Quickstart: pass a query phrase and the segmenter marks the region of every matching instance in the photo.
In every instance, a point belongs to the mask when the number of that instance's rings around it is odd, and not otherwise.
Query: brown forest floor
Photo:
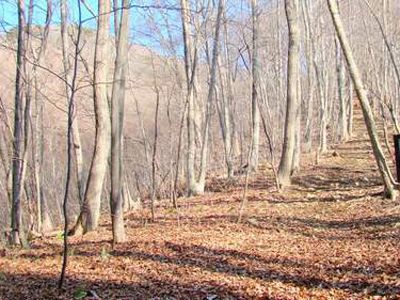
[[[350,142],[336,148],[337,156],[328,155],[322,158],[318,166],[305,163],[299,175],[295,177],[293,188],[281,193],[275,192],[270,170],[263,170],[251,178],[245,220],[240,225],[235,221],[242,192],[242,182],[223,186],[223,180],[216,179],[209,183],[211,191],[206,196],[190,199],[179,199],[180,211],[174,211],[167,202],[158,208],[157,223],[148,223],[144,213],[131,213],[126,219],[129,241],[111,250],[110,244],[111,236],[109,220],[103,221],[99,232],[80,238],[72,238],[66,289],[60,293],[56,287],[61,264],[61,240],[57,238],[35,241],[31,250],[7,250],[0,253],[0,299],[73,299],[73,293],[81,288],[95,291],[101,299],[400,299],[400,208],[398,200],[394,202],[381,199],[382,188],[366,135],[359,134]]]

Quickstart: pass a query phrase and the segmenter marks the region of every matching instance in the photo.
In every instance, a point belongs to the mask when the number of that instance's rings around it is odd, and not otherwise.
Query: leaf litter
[[[248,200],[243,223],[237,224],[237,214],[243,186],[243,177],[229,184],[221,184],[219,177],[209,180],[206,195],[189,199],[179,199],[179,211],[173,210],[169,201],[159,201],[156,223],[144,222],[149,212],[143,211],[132,212],[126,215],[127,242],[111,249],[111,222],[105,215],[98,232],[70,239],[69,263],[65,288],[61,291],[56,288],[61,264],[62,244],[58,237],[34,240],[31,250],[3,249],[0,258],[0,300],[35,299],[283,299],[400,299],[400,215],[399,202],[383,200],[381,184],[373,161],[368,157],[361,159],[346,158],[346,145],[336,150],[340,155],[325,155],[317,167],[305,162],[302,170],[294,179],[294,186],[283,192],[275,191],[271,170],[266,167],[252,177],[249,183]]]

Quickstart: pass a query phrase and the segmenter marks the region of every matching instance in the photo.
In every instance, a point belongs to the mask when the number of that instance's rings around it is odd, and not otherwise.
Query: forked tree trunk
[[[124,111],[125,96],[126,76],[127,71],[126,68],[128,60],[129,36],[129,8],[124,8],[129,5],[129,0],[123,0],[122,5],[123,5],[119,27],[119,32],[117,44],[117,50],[115,64],[113,83],[111,107],[112,114],[111,157],[111,202],[110,200],[112,222],[113,240],[113,245],[122,242],[126,240],[123,216],[123,201],[122,186],[123,182],[122,163],[122,143],[123,133]]]
[[[373,151],[385,188],[385,196],[389,198],[394,199],[397,193],[396,189],[397,185],[394,180],[385,158],[384,154],[382,150],[378,136],[374,118],[366,92],[364,88],[360,73],[355,61],[352,51],[341,20],[336,0],[327,0],[328,6],[331,14],[335,29],[341,45],[356,92],[360,102],[363,113],[364,119],[370,139]]]
[[[220,38],[220,31],[222,15],[224,8],[224,4],[225,0],[219,0],[218,5],[218,9],[216,22],[215,29],[214,41],[210,74],[210,80],[207,97],[206,108],[205,125],[201,153],[200,172],[196,182],[195,189],[195,194],[202,194],[204,193],[207,168],[208,161],[207,161],[209,149],[209,135],[211,119],[211,108],[212,100],[215,94],[217,77],[216,79],[217,72]]]
[[[83,233],[95,230],[98,226],[100,214],[102,191],[108,163],[108,158],[110,150],[111,124],[110,119],[110,115],[107,97],[107,80],[109,52],[110,45],[109,40],[109,27],[110,0],[98,0],[98,26],[96,38],[94,65],[94,85],[93,90],[96,128],[94,150],[86,187],[82,211],[77,223],[71,233],[75,233],[82,224]]]
[[[299,4],[298,0],[285,0],[285,8],[289,32],[288,64],[287,87],[287,101],[285,125],[284,138],[281,160],[279,165],[278,176],[279,183],[281,187],[289,186],[291,183],[291,177],[294,153],[296,145],[296,122],[299,111],[298,89],[299,65],[300,34],[298,20]]]
[[[203,130],[202,146],[200,154],[200,168],[197,176],[195,167],[196,149],[196,124],[198,124],[198,109],[196,108],[195,97],[196,76],[197,44],[192,50],[193,44],[190,34],[189,26],[190,22],[190,14],[187,0],[181,0],[181,12],[184,47],[185,69],[187,87],[187,133],[188,139],[187,162],[187,191],[189,196],[204,194],[206,172],[207,170],[208,143],[209,137],[210,108],[212,97],[215,92],[216,72],[218,50],[221,17],[224,6],[223,0],[219,0],[218,13],[216,24],[216,30],[214,38],[214,46],[208,95],[206,105],[206,113],[205,122]]]
[[[195,58],[192,58],[193,51],[192,46],[192,42],[190,29],[190,14],[187,0],[181,0],[181,14],[184,49],[185,69],[187,88],[187,119],[186,117],[187,125],[187,142],[188,146],[186,164],[187,162],[187,192],[189,197],[195,194],[196,183],[195,168],[195,153],[196,149],[195,140],[195,131],[194,122],[195,116],[194,99],[195,69],[196,67],[194,62]]]

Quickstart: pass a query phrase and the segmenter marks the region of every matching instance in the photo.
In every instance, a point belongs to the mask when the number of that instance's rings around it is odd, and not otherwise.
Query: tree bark
[[[315,81],[314,72],[312,72],[313,67],[314,55],[314,50],[312,46],[311,35],[312,35],[311,31],[310,8],[307,0],[305,0],[300,2],[302,10],[303,19],[305,27],[305,43],[307,66],[307,93],[308,97],[307,106],[306,118],[305,131],[305,137],[304,135],[305,143],[305,150],[307,153],[311,152],[312,148],[313,135],[312,134],[314,119],[313,115],[314,113],[314,95]]]
[[[129,39],[129,8],[123,8],[129,5],[129,0],[123,0],[122,4],[123,6],[120,22],[114,73],[113,84],[111,107],[112,126],[111,137],[111,199],[111,209],[113,236],[113,245],[123,242],[126,240],[123,216],[123,207],[122,182],[123,178],[122,173],[123,168],[122,163],[123,159],[122,154],[122,147],[124,112],[126,77],[126,68],[128,59]]]
[[[257,0],[251,0],[252,18],[252,38],[253,42],[252,49],[252,137],[251,150],[250,158],[249,167],[251,171],[255,171],[258,169],[259,159],[259,151],[260,129],[260,115],[258,102],[259,100],[259,95],[258,91],[259,87],[259,45],[259,11],[258,4]]]
[[[336,37],[335,41],[336,51],[336,69],[337,75],[338,87],[339,105],[340,103],[339,112],[339,116],[340,142],[344,142],[348,141],[349,137],[348,132],[348,124],[347,109],[345,93],[345,69],[343,63],[343,58],[341,52],[340,43]]]
[[[281,160],[279,165],[278,176],[279,183],[281,187],[289,186],[291,183],[291,175],[293,163],[293,156],[295,149],[296,125],[296,121],[299,111],[298,91],[299,63],[300,34],[298,20],[298,13],[299,9],[298,0],[285,0],[285,8],[289,32],[288,64],[287,87],[287,101],[285,125],[284,138]]]
[[[15,245],[26,245],[25,236],[22,221],[21,192],[22,163],[21,150],[21,146],[23,135],[22,128],[23,114],[24,98],[23,69],[25,53],[25,11],[25,0],[19,0],[17,4],[18,6],[18,32],[17,53],[16,76],[15,85],[14,130],[13,150],[12,173],[12,213],[11,226],[12,230],[11,237],[11,243]]]
[[[228,33],[226,23],[224,29],[224,55],[226,64],[225,69],[221,68],[221,64],[219,61],[219,66],[221,81],[221,88],[225,82],[226,89],[221,98],[222,111],[220,114],[222,135],[224,142],[225,158],[225,162],[227,169],[227,177],[231,179],[234,175],[233,148],[233,144],[234,138],[233,131],[234,125],[233,127],[232,108],[231,110],[233,99],[234,99],[233,82],[229,55],[228,42]]]
[[[93,90],[96,125],[95,142],[94,150],[87,182],[82,213],[82,217],[83,233],[95,230],[98,226],[98,222],[100,214],[101,200],[103,186],[107,168],[110,149],[111,126],[109,109],[107,95],[108,64],[110,43],[109,42],[109,22],[110,4],[109,0],[99,0],[98,5],[99,9],[98,24],[96,39],[94,65],[94,85]]]
[[[195,62],[195,55],[192,59],[192,52],[193,52],[189,26],[190,22],[190,14],[187,0],[181,0],[181,15],[183,35],[184,49],[185,71],[187,87],[187,116],[186,120],[187,124],[187,142],[188,146],[186,164],[187,162],[187,192],[189,197],[195,194],[196,185],[195,164],[195,153],[196,149],[195,140],[195,132],[194,121],[195,117],[194,104],[194,90],[196,65]]]

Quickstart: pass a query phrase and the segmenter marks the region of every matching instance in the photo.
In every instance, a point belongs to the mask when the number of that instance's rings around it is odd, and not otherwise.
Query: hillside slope
[[[56,238],[35,241],[31,250],[22,251],[4,250],[0,253],[0,299],[71,299],[78,289],[93,290],[102,299],[400,299],[400,203],[383,200],[381,196],[382,188],[359,112],[355,113],[355,134],[352,141],[339,146],[336,154],[322,157],[317,167],[304,160],[303,167],[292,188],[281,193],[275,191],[271,170],[265,168],[251,178],[245,222],[237,224],[237,212],[242,193],[243,179],[228,185],[217,179],[210,180],[209,187],[215,191],[203,197],[179,200],[179,211],[172,210],[169,202],[163,202],[158,206],[156,223],[149,223],[147,210],[126,215],[129,241],[110,250],[111,233],[110,222],[105,215],[100,232],[71,240],[70,260],[66,290],[59,292],[55,287],[60,266],[61,240]]]

